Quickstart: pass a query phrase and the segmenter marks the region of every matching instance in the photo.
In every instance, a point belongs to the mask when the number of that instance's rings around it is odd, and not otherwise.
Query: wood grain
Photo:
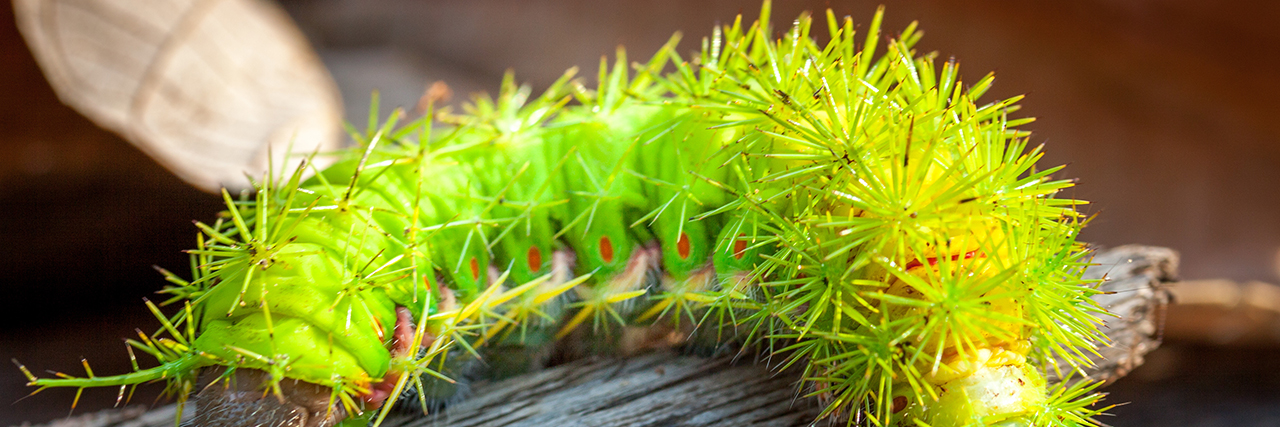
[[[1167,307],[1171,300],[1168,283],[1177,280],[1177,270],[1180,259],[1178,253],[1168,248],[1134,245],[1126,245],[1098,253],[1092,260],[1093,265],[1087,269],[1084,277],[1091,280],[1105,279],[1099,288],[1107,293],[1095,296],[1095,300],[1113,316],[1102,316],[1103,324],[1100,329],[1106,334],[1110,342],[1098,347],[1098,353],[1089,357],[1096,365],[1088,370],[1088,379],[1111,382],[1124,376],[1143,363],[1146,354],[1158,347],[1163,337],[1162,330]],[[1060,380],[1050,371],[1049,380],[1054,381]]]

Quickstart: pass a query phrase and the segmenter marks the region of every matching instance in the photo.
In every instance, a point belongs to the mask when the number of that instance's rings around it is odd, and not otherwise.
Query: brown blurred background
[[[1183,279],[1219,279],[1262,286],[1280,281],[1280,64],[1280,2],[1257,0],[1225,3],[1185,0],[965,1],[887,1],[886,35],[917,19],[926,34],[918,49],[959,59],[966,82],[996,70],[997,82],[988,99],[1027,94],[1021,114],[1040,118],[1030,127],[1035,141],[1047,144],[1046,164],[1070,164],[1063,175],[1081,178],[1072,196],[1092,201],[1097,218],[1086,231],[1085,240],[1104,246],[1138,243],[1171,247],[1181,252]],[[133,147],[58,103],[14,27],[11,8],[0,10],[0,211],[0,356],[17,358],[34,370],[53,369],[79,373],[79,357],[89,357],[98,374],[129,369],[121,340],[135,328],[155,329],[140,301],[164,284],[151,264],[184,273],[195,230],[190,220],[210,220],[220,207],[219,198],[189,188]],[[625,44],[633,60],[648,57],[675,31],[685,32],[681,52],[692,51],[715,23],[729,23],[738,12],[754,19],[759,1],[527,1],[287,0],[281,2],[312,41],[339,84],[350,120],[363,123],[371,90],[380,89],[384,107],[413,107],[429,82],[443,79],[455,90],[454,104],[476,91],[495,91],[505,69],[515,69],[517,78],[541,89],[574,64],[592,77],[600,57]],[[1257,341],[1224,345],[1203,339],[1170,340],[1143,369],[1113,387],[1112,402],[1131,401],[1105,421],[1118,426],[1209,425],[1280,425],[1280,352],[1273,347],[1280,328],[1273,328]],[[66,414],[72,392],[52,391],[9,405],[27,392],[16,369],[0,367],[0,424],[46,421]],[[866,25],[879,1],[775,1],[775,23],[784,24],[803,10],[831,9]],[[115,391],[89,391],[78,413],[111,405]],[[149,404],[157,391],[153,386],[134,401]]]

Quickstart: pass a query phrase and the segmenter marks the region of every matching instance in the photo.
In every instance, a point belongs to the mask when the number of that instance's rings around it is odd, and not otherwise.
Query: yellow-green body
[[[602,66],[597,90],[587,90],[567,75],[536,99],[507,79],[497,99],[480,98],[464,114],[430,115],[398,129],[396,120],[354,135],[362,145],[306,181],[300,173],[267,177],[253,201],[232,202],[227,220],[206,227],[195,257],[196,278],[169,291],[191,303],[185,313],[165,319],[172,343],[149,340],[138,343],[165,362],[153,375],[97,378],[95,384],[36,379],[39,386],[128,384],[209,365],[261,369],[288,378],[329,385],[352,413],[369,409],[355,400],[375,384],[403,372],[397,391],[421,381],[447,381],[434,368],[450,348],[520,344],[529,327],[569,331],[592,318],[596,336],[605,337],[615,324],[651,325],[684,320],[751,349],[776,353],[805,372],[804,391],[829,405],[825,414],[882,426],[1043,425],[1094,425],[1087,388],[1052,389],[1045,383],[1043,362],[1058,354],[1077,364],[1098,338],[1091,286],[1079,280],[1086,254],[1075,238],[1082,224],[1075,200],[1053,198],[1070,184],[1034,167],[1041,154],[1016,127],[1030,120],[1009,118],[1017,99],[977,104],[991,77],[965,88],[953,62],[936,70],[932,56],[916,56],[914,26],[882,47],[878,14],[865,36],[855,40],[852,22],[828,16],[829,44],[813,41],[809,16],[802,16],[782,40],[773,40],[766,6],[762,20],[746,27],[739,21],[718,30],[693,59],[681,59],[671,43],[646,64]],[[413,312],[424,354],[396,354],[397,307]],[[650,244],[661,250],[657,283],[630,279]],[[574,281],[554,280],[556,251],[575,253]]]

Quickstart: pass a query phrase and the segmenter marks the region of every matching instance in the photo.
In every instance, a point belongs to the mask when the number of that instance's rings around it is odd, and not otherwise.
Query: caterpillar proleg
[[[1076,239],[1085,219],[1076,209],[1083,201],[1054,197],[1073,182],[1051,178],[1061,167],[1037,168],[1042,148],[1029,146],[1028,118],[1013,118],[1020,97],[981,103],[993,76],[965,85],[956,64],[914,51],[921,34],[912,24],[890,39],[880,37],[881,9],[861,33],[850,18],[800,16],[781,38],[775,39],[767,1],[757,22],[723,25],[687,59],[676,51],[678,36],[646,62],[631,64],[621,48],[612,64],[602,61],[596,88],[588,88],[570,71],[537,97],[508,74],[496,98],[479,97],[461,113],[430,109],[422,118],[402,124],[399,112],[353,137],[361,144],[327,167],[266,174],[251,197],[237,199],[224,191],[228,212],[214,224],[200,224],[190,281],[168,273],[170,303],[183,308],[169,317],[149,302],[164,328],[129,343],[161,364],[122,375],[30,379],[38,387],[128,386],[166,380],[180,400],[193,393],[274,394],[308,415],[300,425],[379,424],[400,399],[415,399],[426,408],[456,381],[461,361],[500,347],[535,349],[566,335],[616,346],[627,327],[667,328],[687,340],[691,334],[747,352],[763,352],[803,371],[802,394],[822,400],[826,417],[869,426],[1095,426],[1095,384],[1048,385],[1045,371],[1068,372],[1087,364],[1095,342],[1101,340],[1091,284],[1080,278],[1089,253]],[[320,388],[305,404],[284,398],[283,384],[297,380]],[[256,377],[262,389],[239,390],[243,377]]]

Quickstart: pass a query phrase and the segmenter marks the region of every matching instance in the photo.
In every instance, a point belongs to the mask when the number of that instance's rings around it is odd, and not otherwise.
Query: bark
[[[1178,253],[1168,248],[1133,245],[1128,245],[1098,252],[1084,276],[1088,279],[1105,279],[1099,288],[1107,293],[1093,297],[1112,316],[1100,316],[1105,324],[1100,328],[1110,340],[1109,345],[1099,345],[1098,354],[1089,356],[1096,366],[1087,370],[1089,379],[1111,382],[1124,376],[1143,363],[1143,356],[1158,347],[1163,337],[1162,330],[1167,306],[1171,300],[1168,283],[1176,280],[1179,261]],[[1056,375],[1050,371],[1049,381],[1057,381]]]

